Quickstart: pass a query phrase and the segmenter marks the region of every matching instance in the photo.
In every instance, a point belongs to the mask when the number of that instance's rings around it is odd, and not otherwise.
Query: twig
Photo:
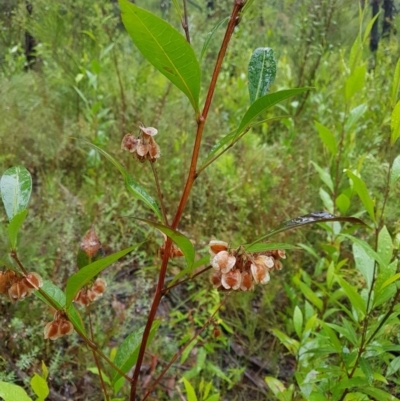
[[[182,26],[185,32],[185,35],[188,43],[190,43],[190,38],[188,22],[188,18],[187,5],[186,0],[183,0],[184,18],[183,16],[182,22]]]
[[[177,282],[163,289],[163,296],[173,288],[188,281],[193,279],[194,278],[211,269],[211,266],[209,266],[198,272],[192,276],[185,279]]]

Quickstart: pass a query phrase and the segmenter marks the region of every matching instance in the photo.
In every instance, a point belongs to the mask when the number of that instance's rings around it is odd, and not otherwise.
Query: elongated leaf
[[[127,373],[132,367],[136,363],[138,356],[144,330],[144,327],[132,333],[127,337],[125,339],[118,348],[114,361],[115,364],[122,372]],[[160,320],[155,320],[152,326],[147,343],[147,347],[151,343],[160,325]],[[114,385],[114,390],[117,392],[118,391],[115,387],[116,384],[119,379],[124,379],[118,372],[114,372],[111,380]]]
[[[323,306],[323,302],[315,293],[310,287],[301,281],[296,276],[293,281],[299,288],[302,293],[303,293],[304,297],[320,310],[322,310]]]
[[[349,208],[351,204],[350,200],[346,195],[342,193],[336,199],[335,203],[342,215],[346,214],[346,213]]]
[[[301,339],[302,333],[303,319],[303,315],[300,308],[296,305],[294,310],[293,319],[293,323],[295,331],[299,338]]]
[[[183,36],[173,27],[168,23],[149,12],[133,4],[126,0],[119,0],[122,14],[122,20],[125,27],[135,44],[144,57],[160,72],[164,75],[188,97],[197,114],[199,110],[198,103],[199,99],[201,76],[201,70],[193,49]]]
[[[321,180],[325,183],[332,193],[334,192],[334,186],[333,181],[329,172],[329,171],[326,170],[320,167],[319,165],[312,161],[313,162],[311,162],[318,173]]]
[[[368,104],[367,106],[366,102],[355,107],[349,112],[349,116],[346,122],[344,127],[346,132],[351,130],[362,116],[365,114],[368,109]]]
[[[389,265],[393,255],[393,245],[392,240],[390,234],[387,229],[385,225],[380,231],[379,233],[378,240],[378,253],[385,263],[387,265]]]
[[[103,258],[92,263],[82,268],[76,273],[69,277],[66,287],[66,305],[69,306],[74,298],[81,288],[89,282],[98,274],[113,263],[127,254],[139,246],[136,244],[126,249]]]
[[[299,347],[299,342],[289,337],[284,333],[281,331],[277,329],[272,329],[271,331],[280,341],[289,351],[291,354],[296,355],[298,351]]]
[[[353,173],[353,172],[349,170],[345,170],[347,174],[352,181],[354,186],[354,188],[363,204],[368,213],[373,221],[375,221],[374,203],[371,198],[368,192],[368,190],[364,181]]]
[[[0,398],[1,398],[5,401],[32,401],[32,399],[31,399],[23,388],[17,385],[11,383],[3,382],[5,381],[0,381]]]
[[[372,387],[360,386],[359,391],[363,392],[363,393],[373,397],[377,400],[382,401],[399,401],[399,398],[396,397],[389,393],[375,387]]]
[[[263,48],[258,48],[254,50],[249,62],[248,69],[249,90],[250,102],[251,104],[259,98],[267,94],[271,85],[275,79],[276,75],[276,62],[273,50],[270,48],[267,47]]]
[[[392,169],[390,177],[390,186],[392,186],[397,182],[400,177],[400,155],[398,156],[397,156],[393,162]]]
[[[221,26],[229,21],[229,17],[227,17],[217,23],[215,27],[208,33],[205,39],[201,52],[200,56],[200,60],[203,58],[205,53],[214,34],[219,28]]]
[[[369,290],[373,282],[374,274],[374,266],[375,262],[374,259],[367,254],[363,247],[354,242],[353,247],[353,253],[357,269],[361,272],[366,281]]]
[[[17,214],[26,209],[28,203],[31,195],[32,183],[31,175],[27,169],[21,166],[9,168],[1,177],[0,186],[1,195],[9,222]]]
[[[360,66],[356,67],[352,73],[347,79],[345,85],[345,94],[346,100],[350,100],[357,92],[363,88],[365,80],[366,72],[366,68],[365,64]]]
[[[329,213],[321,211],[323,212],[313,212],[309,214],[301,216],[295,218],[285,222],[273,230],[266,234],[256,239],[253,243],[248,246],[253,245],[263,240],[279,233],[306,225],[319,223],[324,222],[332,222],[336,221],[343,222],[348,222],[352,224],[357,224],[366,225],[363,221],[357,218],[353,217],[341,217],[335,216]]]
[[[286,250],[290,250],[299,249],[299,247],[291,244],[283,243],[255,243],[257,244],[248,245],[244,245],[244,247],[245,251],[250,253],[257,252],[261,252],[275,250],[281,250],[279,249]]]
[[[136,219],[152,226],[156,228],[162,232],[166,235],[180,248],[184,255],[187,263],[188,267],[192,267],[194,262],[195,255],[195,251],[193,245],[189,239],[185,236],[177,231],[171,228],[158,223],[153,222],[147,219],[135,218]]]
[[[268,376],[264,379],[270,389],[275,396],[277,396],[281,393],[282,393],[286,390],[285,386],[282,382],[277,379],[273,377]]]
[[[361,296],[355,289],[352,285],[351,285],[345,280],[339,276],[337,276],[336,279],[339,284],[342,288],[349,299],[353,307],[356,308],[357,312],[363,314],[361,315],[364,315],[359,317],[359,321],[361,321],[363,316],[365,316],[366,312],[366,306],[364,301]]]
[[[398,100],[398,94],[400,86],[400,57],[397,62],[393,79],[392,93],[391,96],[391,105],[393,108],[396,104]]]
[[[27,209],[26,209],[15,215],[14,216],[11,220],[7,228],[7,231],[11,246],[11,249],[15,250],[17,247],[17,236],[20,229],[26,217],[28,212]]]
[[[400,370],[400,356],[396,357],[390,362],[390,363],[387,369],[386,376],[389,376],[396,373],[396,372]]]
[[[314,123],[320,137],[323,143],[328,149],[332,154],[334,157],[337,153],[337,146],[335,137],[333,133],[325,126],[316,121]]]
[[[37,396],[40,400],[45,400],[45,399],[49,394],[49,388],[47,383],[45,379],[37,374],[36,372],[33,377],[31,379],[30,384],[33,390]]]
[[[159,219],[162,220],[162,215],[159,207],[157,203],[145,190],[141,185],[137,183],[131,175],[127,172],[123,166],[110,155],[102,149],[91,143],[86,141],[83,141],[84,144],[89,145],[105,157],[119,170],[123,177],[125,181],[125,185],[127,190],[136,198],[140,200],[148,207],[153,210]]]
[[[279,91],[274,93],[265,95],[255,101],[249,108],[246,112],[242,119],[240,124],[237,130],[237,134],[241,133],[253,123],[255,119],[265,112],[267,110],[282,101],[311,89],[313,89],[308,87],[303,88],[299,88]]]
[[[183,380],[186,392],[187,398],[188,401],[198,401],[195,391],[193,387],[188,380],[184,377],[181,379]]]
[[[399,100],[396,105],[392,113],[391,120],[391,131],[392,129],[391,138],[391,144],[393,145],[397,140],[400,136],[400,100]]]
[[[48,280],[44,280],[41,290],[46,293],[47,297],[45,297],[38,291],[33,292],[36,296],[49,306],[53,308],[55,304],[57,307],[57,309],[65,309],[66,303],[66,299],[65,295],[63,291]],[[68,317],[71,322],[76,327],[84,334],[86,332],[80,315],[75,306],[71,304],[67,309],[67,313]],[[53,304],[47,300],[48,297],[52,300]]]

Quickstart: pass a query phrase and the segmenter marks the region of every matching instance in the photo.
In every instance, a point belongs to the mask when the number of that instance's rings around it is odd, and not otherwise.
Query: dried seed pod
[[[0,293],[3,294],[8,295],[8,292],[10,288],[13,284],[19,280],[19,276],[13,271],[11,270],[8,270],[4,271],[0,271]]]
[[[55,340],[59,338],[60,336],[60,327],[59,322],[60,321],[57,320],[47,323],[44,329],[44,338],[46,339]]]
[[[237,290],[241,287],[242,276],[239,270],[232,270],[224,274],[222,274],[221,282],[222,286],[226,289],[230,289]]]
[[[63,318],[60,318],[59,321],[59,331],[60,337],[64,335],[68,335],[72,333],[74,330],[74,328],[71,322]]]
[[[93,258],[98,252],[102,247],[101,243],[97,235],[93,226],[92,226],[88,232],[85,235],[82,240],[80,245],[80,249],[86,253],[89,258]]]
[[[246,271],[245,271],[241,273],[242,277],[240,289],[243,291],[250,291],[254,289],[253,277],[252,276],[250,272]]]
[[[89,304],[97,299],[101,294],[99,294],[95,292],[90,289],[88,289],[86,293],[86,296],[88,300],[88,304]]]
[[[156,128],[152,127],[145,127],[142,123],[139,127],[143,134],[151,137],[157,135],[158,131]]]
[[[219,288],[221,285],[221,281],[222,275],[220,271],[214,271],[216,272],[212,272],[210,276],[210,281],[214,288]]]
[[[232,270],[236,263],[236,257],[230,254],[229,252],[225,251],[221,251],[212,258],[211,263],[213,268],[217,270],[219,270],[223,273],[227,273]]]
[[[90,303],[90,301],[88,297],[87,290],[86,288],[82,288],[76,295],[74,299],[74,302],[80,305],[85,306],[89,305]]]
[[[277,270],[281,270],[283,267],[283,266],[280,260],[275,260],[274,268]]]
[[[121,150],[126,150],[132,153],[136,152],[137,147],[140,142],[140,140],[132,135],[130,134],[126,134],[122,140],[121,145]]]
[[[36,273],[32,272],[29,272],[23,279],[23,280],[27,287],[36,290],[42,287],[43,283],[43,281],[40,275]]]
[[[213,256],[214,256],[220,252],[223,251],[227,251],[228,249],[228,243],[223,241],[215,240],[211,240],[209,244],[210,251],[210,255]]]
[[[99,296],[103,294],[107,286],[107,284],[105,280],[101,278],[97,278],[94,283],[91,289],[91,290]]]
[[[9,288],[8,292],[9,298],[13,301],[19,300],[24,298],[28,295],[30,294],[30,290],[25,283],[22,280],[15,283]]]
[[[254,263],[252,264],[251,265],[251,270],[253,278],[254,278],[254,282],[258,284],[258,283],[265,284],[269,282],[270,278],[268,270],[265,266],[264,264],[258,264]]]
[[[270,256],[262,255],[258,255],[255,259],[255,263],[258,264],[264,265],[266,268],[270,269],[274,267],[274,258]]]

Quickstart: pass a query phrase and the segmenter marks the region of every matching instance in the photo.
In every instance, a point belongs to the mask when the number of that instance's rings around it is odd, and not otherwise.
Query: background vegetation
[[[120,22],[118,4],[108,0],[35,1],[30,15],[23,0],[0,1],[0,171],[19,164],[30,170],[35,184],[29,212],[20,241],[20,257],[28,267],[62,287],[76,268],[76,256],[81,237],[94,224],[107,254],[144,241],[144,245],[102,274],[110,286],[91,312],[98,343],[110,355],[127,334],[145,323],[159,266],[158,251],[162,236],[130,217],[150,217],[149,212],[126,192],[118,172],[107,161],[75,139],[85,138],[115,156],[150,193],[156,193],[149,164],[138,164],[119,150],[122,137],[129,132],[135,133],[138,122],[158,128],[162,158],[157,164],[169,212],[174,212],[184,184],[194,138],[195,122],[187,100],[138,53]],[[200,256],[206,255],[210,237],[236,244],[247,243],[287,219],[316,210],[361,217],[376,230],[356,227],[345,231],[372,245],[389,243],[388,262],[395,261],[400,244],[400,185],[394,181],[388,193],[388,171],[399,152],[399,144],[390,144],[391,113],[399,95],[392,92],[394,72],[400,51],[397,34],[383,40],[374,56],[368,50],[369,9],[361,22],[358,3],[352,0],[318,1],[254,1],[235,33],[223,65],[206,130],[202,154],[204,158],[216,141],[237,126],[248,105],[247,64],[255,47],[273,47],[278,62],[277,77],[270,91],[310,85],[316,89],[278,106],[265,118],[281,114],[289,116],[254,129],[198,178],[179,228],[194,242]],[[368,283],[356,261],[366,256],[354,249],[350,240],[338,235],[345,230],[337,223],[280,234],[279,241],[298,245],[301,249],[289,252],[282,271],[274,274],[269,285],[249,293],[232,293],[215,327],[209,327],[173,366],[158,393],[158,399],[186,399],[190,392],[180,380],[184,375],[201,400],[210,382],[210,395],[220,393],[220,399],[253,400],[387,399],[360,390],[355,383],[331,390],[330,374],[340,378],[340,366],[355,363],[335,354],[335,345],[356,358],[361,345],[357,343],[365,321],[350,309],[354,300],[332,277],[336,274],[346,280],[363,300],[367,299]],[[38,300],[12,304],[3,296],[0,302],[0,380],[22,384],[30,391],[28,381],[46,362],[53,399],[99,400],[103,396],[90,353],[75,334],[51,343],[43,339],[43,328],[51,315]],[[146,357],[142,385],[157,373],[191,335],[205,322],[222,298],[203,275],[167,294],[158,310],[163,323]],[[398,315],[389,320],[351,376],[365,379],[358,387],[369,386],[400,398]],[[209,32],[228,15],[232,0],[208,1],[189,1],[189,23],[193,46],[198,57]],[[161,16],[181,31],[180,21],[171,0],[138,0],[134,3]],[[204,85],[208,85],[223,32],[222,26],[215,33],[201,61]],[[369,316],[370,322],[396,311],[397,294],[395,287]],[[344,168],[363,178],[368,188],[375,214],[357,196],[355,185]],[[24,50],[27,31],[35,40],[35,58],[29,67]],[[4,223],[0,227],[0,259],[7,260],[9,251]],[[331,131],[338,152],[332,152],[323,140],[325,127]],[[354,398],[340,398],[345,390],[354,386]],[[172,276],[184,265],[178,260],[168,273]],[[331,399],[316,395],[332,391]],[[399,17],[394,18],[394,26],[399,32]],[[128,390],[124,388],[119,395],[123,400]]]

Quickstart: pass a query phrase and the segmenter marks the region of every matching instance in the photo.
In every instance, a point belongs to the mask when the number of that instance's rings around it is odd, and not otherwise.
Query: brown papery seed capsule
[[[74,328],[72,324],[72,323],[65,319],[61,319],[59,325],[59,330],[60,336],[67,335],[71,334],[73,332]]]
[[[217,272],[213,272],[210,276],[210,281],[212,284],[214,288],[219,288],[221,285],[221,278],[222,276],[220,271],[215,271]]]
[[[236,290],[240,288],[241,284],[242,276],[239,270],[233,270],[235,271],[230,271],[226,274],[222,274],[222,278],[221,280],[222,286],[226,289],[231,289]]]
[[[11,300],[17,300],[25,298],[29,294],[29,290],[26,286],[22,281],[20,281],[13,284],[8,291],[9,296]]]
[[[211,262],[212,265],[214,269],[219,270],[223,273],[228,273],[235,265],[236,261],[236,257],[232,255],[226,251],[222,251],[215,255]]]
[[[23,280],[26,284],[28,288],[38,289],[43,286],[43,281],[40,275],[36,273],[32,272],[30,272],[25,276]]]
[[[243,291],[248,291],[253,290],[254,287],[253,278],[250,272],[246,271],[245,271],[241,273],[242,275],[242,279],[240,289]]]
[[[48,323],[47,323],[44,329],[44,338],[46,339],[55,340],[60,337],[59,328],[59,321],[53,321]]]
[[[212,256],[222,251],[227,251],[228,247],[228,243],[223,241],[215,240],[211,240],[209,244],[210,252],[210,253]]]
[[[91,289],[94,292],[98,295],[99,295],[103,294],[107,286],[107,284],[105,280],[101,278],[97,278],[94,283]]]

